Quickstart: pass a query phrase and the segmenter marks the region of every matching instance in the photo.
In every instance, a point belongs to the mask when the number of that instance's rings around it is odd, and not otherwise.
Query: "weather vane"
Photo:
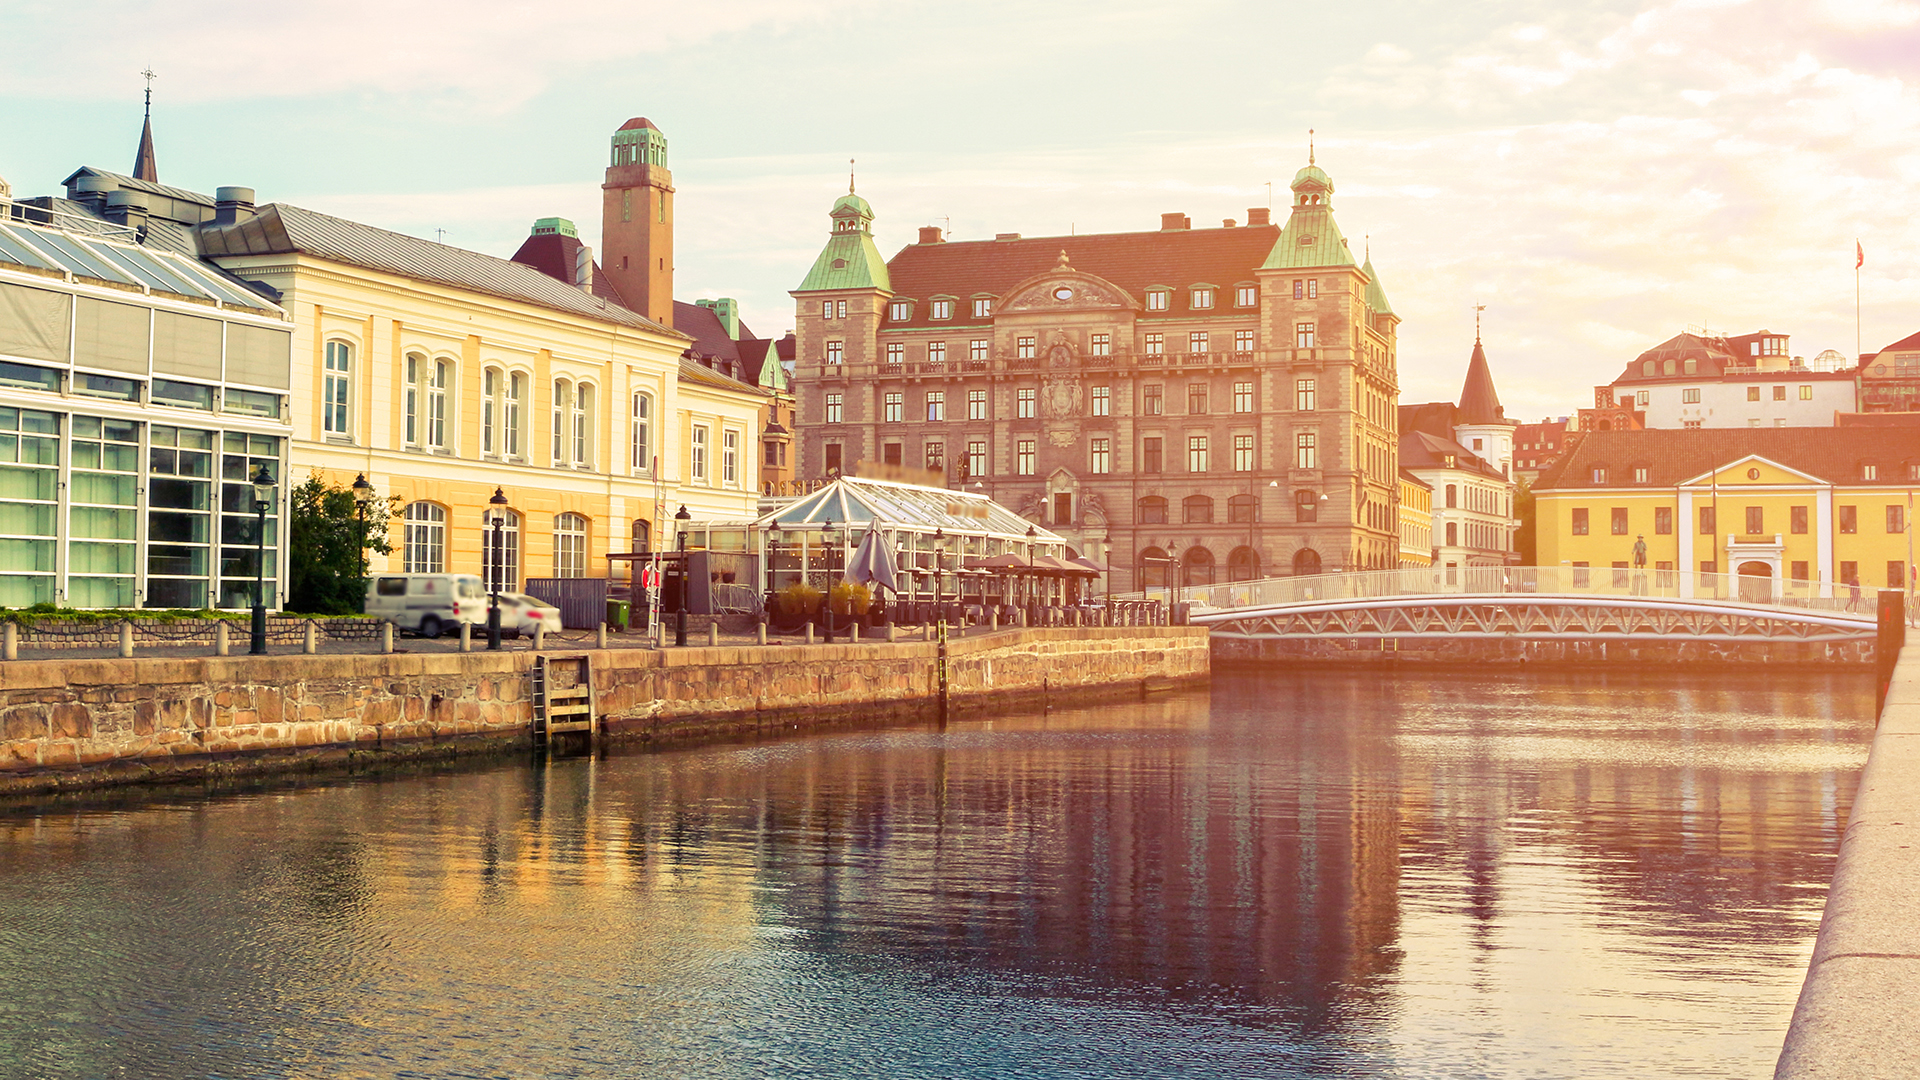
[[[150,64],[140,73],[146,82],[145,99],[146,114],[150,115],[151,107],[152,82],[157,76],[151,69]]]
[[[849,162],[849,194],[855,193],[854,171],[855,159],[850,157]]]
[[[1309,162],[1310,166],[1315,164],[1314,141],[1314,129],[1309,129]]]
[[[1486,305],[1482,304],[1474,304],[1476,323],[1476,345],[1481,345],[1481,314],[1485,309]]]

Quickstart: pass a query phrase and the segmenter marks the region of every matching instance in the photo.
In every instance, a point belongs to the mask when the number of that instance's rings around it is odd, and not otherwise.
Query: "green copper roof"
[[[834,222],[829,241],[805,278],[795,291],[854,289],[875,289],[891,291],[889,271],[872,238],[869,228],[873,215],[870,205],[860,197],[850,192],[837,199],[830,214]]]
[[[1330,193],[1333,189],[1332,181],[1326,172],[1311,164],[1298,171],[1291,185],[1292,189],[1298,191],[1307,181],[1316,181]]]
[[[1369,308],[1376,314],[1393,314],[1390,304],[1369,257],[1362,267],[1362,271],[1369,279],[1365,294],[1365,300]]]
[[[874,214],[869,203],[857,194],[850,193],[837,199],[831,212],[836,213],[844,209],[854,209],[862,216],[871,219]]]
[[[1273,248],[1262,265],[1263,269],[1299,269],[1356,265],[1333,218],[1330,206],[1322,203],[1315,205],[1296,205]]]

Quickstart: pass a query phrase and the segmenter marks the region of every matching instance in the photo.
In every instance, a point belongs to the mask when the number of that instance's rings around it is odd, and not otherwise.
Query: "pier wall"
[[[21,661],[0,664],[0,793],[20,793],[184,777],[276,771],[379,754],[444,754],[525,743],[533,719],[529,677],[536,653],[347,654]],[[597,708],[609,735],[659,743],[851,723],[929,712],[937,707],[939,646],[932,641],[893,643],[589,650]],[[957,711],[1038,705],[1200,681],[1210,672],[1207,636],[1199,627],[1015,629],[956,640],[947,645],[950,700]]]
[[[1902,648],[1851,811],[1806,980],[1796,1006],[1775,1075],[1782,1080],[1852,1080],[1920,1076],[1920,902],[1920,642]]]

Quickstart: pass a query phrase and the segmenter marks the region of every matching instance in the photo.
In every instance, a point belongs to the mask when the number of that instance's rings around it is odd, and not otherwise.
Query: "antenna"
[[[1270,210],[1272,206],[1272,182],[1268,180],[1265,184],[1267,195],[1267,205]]]
[[[447,230],[440,228],[435,228],[436,242],[443,242]]]

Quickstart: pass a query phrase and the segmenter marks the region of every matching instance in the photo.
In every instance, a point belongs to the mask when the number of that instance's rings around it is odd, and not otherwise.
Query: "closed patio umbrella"
[[[884,589],[894,596],[898,595],[898,572],[893,552],[874,525],[870,524],[850,559],[844,574],[844,579],[855,584],[868,584],[877,589]]]

